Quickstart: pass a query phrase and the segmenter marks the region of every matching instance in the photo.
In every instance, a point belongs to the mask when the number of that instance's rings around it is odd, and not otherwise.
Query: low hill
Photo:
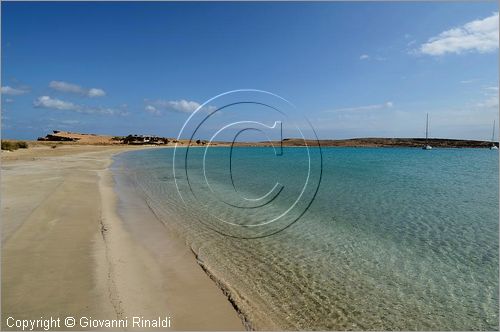
[[[122,144],[121,138],[117,138],[112,136],[104,135],[77,133],[62,131],[54,130],[52,134],[49,134],[43,137],[38,138],[38,141],[61,142],[73,142],[81,144],[100,145]]]

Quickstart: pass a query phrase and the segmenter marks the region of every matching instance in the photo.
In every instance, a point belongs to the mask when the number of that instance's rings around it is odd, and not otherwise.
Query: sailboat
[[[422,149],[427,150],[431,150],[432,148],[428,143],[428,135],[429,121],[429,117],[427,112],[426,125],[426,142],[424,147],[422,147]]]
[[[493,128],[492,137],[491,141],[492,145],[490,148],[490,150],[498,150],[498,148],[495,143],[494,141],[495,131],[495,121],[494,119]]]

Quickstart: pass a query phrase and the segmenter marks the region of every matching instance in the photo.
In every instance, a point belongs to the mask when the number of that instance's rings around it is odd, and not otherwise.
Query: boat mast
[[[494,120],[493,126],[492,137],[491,142],[494,144],[495,127],[495,124],[496,120]]]
[[[427,112],[426,125],[426,146],[428,143],[428,114]]]

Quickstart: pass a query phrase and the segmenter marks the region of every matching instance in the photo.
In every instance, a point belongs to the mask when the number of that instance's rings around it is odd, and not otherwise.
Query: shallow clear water
[[[439,149],[431,150],[388,148],[323,148],[321,183],[315,197],[315,184],[319,179],[320,155],[313,148],[311,173],[306,190],[293,209],[287,212],[306,181],[309,166],[305,148],[286,148],[278,158],[272,148],[236,148],[232,155],[232,184],[229,169],[229,148],[211,148],[205,157],[207,186],[201,169],[204,149],[191,149],[189,163],[179,162],[174,178],[172,163],[173,149],[157,149],[129,152],[115,157],[121,168],[142,190],[149,204],[162,221],[175,227],[198,254],[200,261],[225,287],[253,328],[307,329],[448,330],[498,330],[499,257],[498,236],[499,211],[498,153],[485,149]],[[265,195],[277,182],[282,190],[261,206],[252,200]],[[269,225],[265,222],[284,213],[284,217]],[[185,149],[175,152],[182,157]]]

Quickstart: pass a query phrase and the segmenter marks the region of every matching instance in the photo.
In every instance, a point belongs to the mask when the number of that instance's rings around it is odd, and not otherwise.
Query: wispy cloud
[[[361,60],[370,60],[383,61],[387,60],[387,58],[380,56],[371,56],[367,54],[363,54],[358,58]]]
[[[25,94],[29,92],[29,89],[25,88],[15,88],[8,86],[2,86],[1,89],[1,93],[5,95],[20,95]]]
[[[113,108],[109,107],[94,107],[83,105],[76,104],[71,102],[65,101],[47,96],[41,96],[36,99],[33,103],[33,107],[48,109],[64,111],[72,111],[80,113],[92,114],[111,115],[125,115],[128,113],[122,109]]]
[[[353,107],[343,108],[325,111],[328,112],[354,112],[367,111],[371,111],[385,109],[391,108],[394,106],[394,102],[389,101],[382,104],[376,104]]]
[[[190,101],[182,99],[180,100],[163,100],[159,99],[157,100],[146,100],[147,105],[145,107],[145,111],[149,112],[149,113],[158,115],[161,114],[161,110],[173,112],[184,113],[192,113],[198,109],[202,105],[195,101]],[[215,110],[215,107],[211,106],[207,106],[200,110],[208,112]]]
[[[83,88],[81,86],[62,81],[52,81],[49,83],[49,87],[55,90],[63,92],[68,92],[73,93],[84,94],[85,92]]]
[[[499,98],[497,94],[496,96],[492,96],[477,104],[477,107],[482,108],[498,108],[499,106]]]
[[[475,78],[474,79],[464,80],[460,81],[461,84],[469,84],[477,81],[480,79]]]
[[[86,96],[91,98],[96,97],[101,97],[106,95],[106,92],[104,90],[97,88],[90,88],[88,89],[76,84],[66,82],[62,81],[52,81],[49,83],[49,87],[57,91],[68,93],[72,93],[81,95]]]
[[[58,120],[61,124],[70,125],[80,124],[82,122],[78,120]]]
[[[499,87],[497,86],[488,86],[490,87],[485,87],[483,90],[484,99],[476,104],[476,107],[483,109],[483,108],[492,109],[498,109],[499,105]]]
[[[77,125],[81,124],[83,123],[79,120],[71,119],[61,119],[49,118],[46,124],[48,127],[53,128],[73,128]]]
[[[417,52],[422,54],[436,56],[451,53],[459,54],[467,52],[474,52],[485,53],[497,50],[499,46],[499,14],[497,12],[486,18],[472,21],[462,26],[453,28],[445,31],[436,36],[431,38],[425,43],[421,45]]]

